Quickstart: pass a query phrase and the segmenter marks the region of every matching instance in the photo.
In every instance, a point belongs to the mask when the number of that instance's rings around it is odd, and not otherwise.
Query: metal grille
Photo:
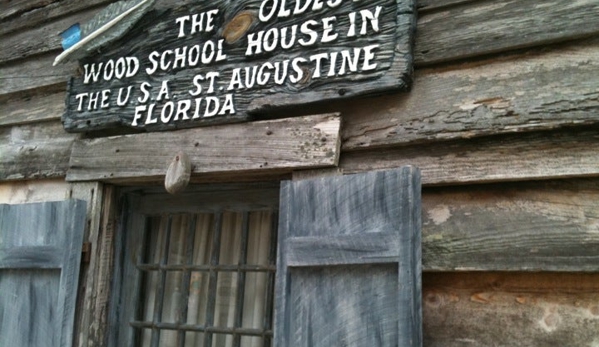
[[[138,345],[187,347],[192,346],[211,347],[272,346],[272,324],[276,252],[277,216],[275,211],[245,211],[239,212],[219,211],[214,213],[188,214],[172,214],[147,218],[144,242],[147,246],[144,252],[137,255],[136,268],[143,273],[141,288],[141,306],[136,317],[130,324],[136,331]],[[249,261],[248,254],[254,254],[259,251],[268,253],[259,255],[264,260],[257,263]],[[266,290],[254,290],[252,294],[261,296],[260,300],[248,295],[248,276],[254,287]],[[257,233],[261,233],[260,248],[254,240]],[[254,318],[251,324],[244,323],[249,315]],[[233,244],[225,244],[223,240],[234,240]],[[197,233],[207,233],[203,239]],[[257,224],[261,230],[252,230]],[[227,319],[214,319],[225,315]],[[256,307],[256,302],[260,303],[260,308]]]

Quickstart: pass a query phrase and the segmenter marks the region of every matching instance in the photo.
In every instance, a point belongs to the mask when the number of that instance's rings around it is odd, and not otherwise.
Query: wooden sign
[[[81,75],[73,78],[69,84],[63,123],[66,130],[71,132],[100,130],[117,127],[128,127],[153,131],[244,121],[275,108],[312,103],[325,100],[383,93],[392,90],[408,90],[411,80],[412,58],[411,45],[415,22],[414,0],[250,0],[246,1],[205,1],[176,8],[150,11],[123,37],[115,41],[108,40],[100,52],[80,60]]]

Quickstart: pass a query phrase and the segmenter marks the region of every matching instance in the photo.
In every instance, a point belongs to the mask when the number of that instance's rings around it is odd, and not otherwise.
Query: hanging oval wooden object
[[[227,43],[230,44],[234,43],[244,36],[256,20],[256,16],[253,12],[249,11],[245,11],[240,13],[228,22],[224,28],[222,35]]]
[[[189,183],[191,174],[191,163],[189,157],[183,152],[179,152],[173,159],[168,168],[165,179],[165,190],[171,194],[176,194],[182,191],[186,188]]]

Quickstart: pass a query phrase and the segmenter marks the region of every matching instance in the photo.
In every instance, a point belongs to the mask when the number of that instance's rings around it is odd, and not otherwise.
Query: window
[[[127,245],[123,259],[125,272],[120,294],[132,302],[122,302],[121,318],[127,318],[126,323],[115,327],[120,330],[115,345],[183,347],[210,346],[229,347],[263,347],[272,345],[272,331],[276,251],[278,187],[263,186],[251,188],[227,187],[209,188],[179,196],[170,196],[150,192],[125,194],[131,205],[125,214],[128,218],[125,241]]]
[[[278,184],[246,187],[235,186],[201,188],[177,197],[142,191],[125,193],[121,240],[115,247],[120,251],[115,260],[113,314],[110,346],[185,346],[221,347],[238,346],[314,347],[346,346],[351,347],[421,346],[420,229],[420,177],[417,169],[407,167],[397,170],[283,183],[280,190],[280,209]]]

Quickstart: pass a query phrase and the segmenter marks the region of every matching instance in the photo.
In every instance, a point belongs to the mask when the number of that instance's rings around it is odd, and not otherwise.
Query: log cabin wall
[[[533,0],[420,0],[415,48],[415,75],[411,92],[335,102],[285,112],[272,117],[335,112],[341,113],[341,156],[335,172],[301,172],[289,167],[256,175],[195,175],[195,183],[301,178],[324,174],[348,174],[415,164],[423,171],[423,292],[424,346],[599,346],[599,33],[599,1]],[[111,259],[113,184],[124,183],[104,177],[101,183],[65,183],[74,142],[88,135],[66,133],[61,125],[67,79],[78,72],[75,64],[51,66],[61,49],[58,33],[76,22],[84,22],[112,1],[34,0],[3,2],[0,19],[0,203],[18,203],[78,197],[88,201],[88,225],[84,239],[96,246],[81,274],[75,339],[78,346],[102,346],[106,315]],[[170,6],[179,2],[162,0],[155,6]]]

